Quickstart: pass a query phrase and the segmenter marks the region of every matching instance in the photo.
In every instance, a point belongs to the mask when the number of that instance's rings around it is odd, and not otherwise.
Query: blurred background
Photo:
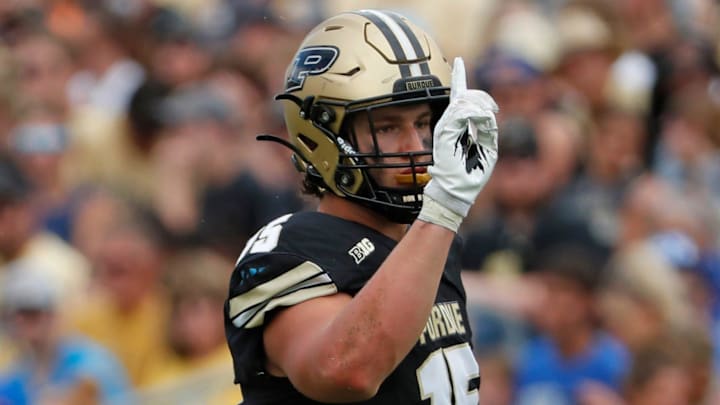
[[[237,404],[242,397],[232,383],[232,363],[224,339],[222,309],[232,265],[248,237],[272,217],[314,206],[315,202],[299,194],[300,179],[283,148],[254,141],[256,133],[285,135],[281,109],[271,98],[282,89],[285,69],[304,35],[323,18],[356,7],[392,9],[407,16],[437,38],[447,57],[464,56],[471,86],[489,91],[500,105],[500,159],[491,180],[460,232],[465,241],[462,260],[474,332],[474,348],[482,370],[482,405],[720,405],[720,45],[720,3],[710,0],[550,0],[522,1],[338,0],[0,0],[0,404]]]

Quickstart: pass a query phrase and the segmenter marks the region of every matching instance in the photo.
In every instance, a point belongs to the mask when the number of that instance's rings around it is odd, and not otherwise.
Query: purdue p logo
[[[302,89],[305,79],[309,75],[318,75],[324,73],[330,68],[337,58],[339,52],[336,47],[328,46],[314,46],[300,50],[293,61],[293,67],[287,79],[286,86],[286,92]]]

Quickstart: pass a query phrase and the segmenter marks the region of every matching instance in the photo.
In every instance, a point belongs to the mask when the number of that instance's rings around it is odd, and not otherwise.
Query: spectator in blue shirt
[[[0,375],[0,404],[24,405],[49,403],[67,405],[80,403],[122,405],[132,404],[131,389],[124,369],[113,355],[102,346],[83,338],[66,334],[57,310],[59,296],[56,288],[33,267],[15,267],[10,270],[2,289],[2,306],[7,328],[20,353],[18,357],[10,366],[4,375]]]
[[[567,245],[559,245],[548,250],[533,263],[537,280],[544,292],[542,301],[533,315],[533,323],[537,330],[537,335],[529,340],[518,358],[515,379],[515,403],[519,405],[569,405],[582,403],[584,396],[605,389],[610,393],[619,393],[622,388],[622,381],[629,368],[629,356],[625,348],[608,334],[604,333],[597,325],[594,314],[594,293],[598,285],[603,261],[586,248]]]

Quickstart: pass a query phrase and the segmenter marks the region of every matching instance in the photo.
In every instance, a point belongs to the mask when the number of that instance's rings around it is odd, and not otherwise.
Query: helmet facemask
[[[422,206],[423,188],[430,178],[426,168],[432,165],[432,134],[434,126],[447,104],[447,97],[444,91],[434,95],[429,91],[419,97],[411,97],[360,108],[350,106],[337,143],[341,147],[340,162],[347,162],[337,165],[341,177],[338,182],[338,187],[345,193],[345,197],[372,209],[396,223],[409,223],[414,220]],[[388,133],[384,128],[378,128],[378,118],[387,107],[416,107],[422,112],[422,105],[428,105],[428,114],[420,117],[413,125],[420,125],[415,130],[417,134],[405,136],[418,136],[418,147],[411,150],[395,151],[389,150],[383,137],[394,137],[402,135]],[[343,188],[342,174],[353,169],[360,169],[364,180],[362,187],[355,194]],[[357,126],[364,128],[364,139],[358,139]],[[395,173],[390,175],[385,172]]]

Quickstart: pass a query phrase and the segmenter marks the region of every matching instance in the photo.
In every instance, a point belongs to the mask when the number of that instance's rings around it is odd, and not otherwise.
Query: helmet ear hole
[[[303,134],[298,134],[298,139],[308,150],[313,151],[318,147],[318,144],[314,141],[308,137]]]

